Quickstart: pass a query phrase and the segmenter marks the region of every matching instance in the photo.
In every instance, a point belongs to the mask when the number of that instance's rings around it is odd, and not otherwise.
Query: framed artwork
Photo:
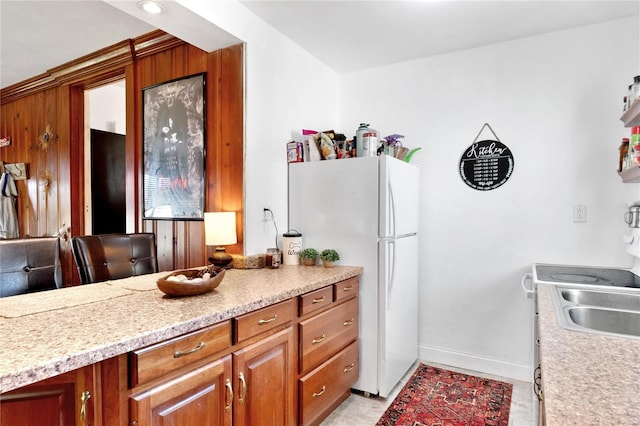
[[[205,196],[205,72],[143,88],[143,219],[168,220],[204,220]]]

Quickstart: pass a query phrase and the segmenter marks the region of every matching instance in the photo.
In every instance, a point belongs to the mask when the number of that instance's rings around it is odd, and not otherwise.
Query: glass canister
[[[280,262],[280,250],[277,248],[268,248],[266,253],[265,262],[265,266],[270,269],[274,269],[279,268]]]

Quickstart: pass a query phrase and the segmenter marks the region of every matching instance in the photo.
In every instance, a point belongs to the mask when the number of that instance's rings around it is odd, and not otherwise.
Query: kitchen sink
[[[536,281],[563,286],[568,286],[578,288],[604,289],[615,288],[624,288],[640,290],[640,276],[627,269],[578,266],[573,266],[542,264],[536,264],[534,267],[536,277]]]
[[[640,294],[619,293],[609,292],[591,291],[572,288],[565,288],[559,287],[558,290],[563,300],[576,305],[585,305],[598,307],[640,311]]]
[[[585,328],[609,334],[614,334],[628,336],[634,336],[640,338],[640,312],[636,311],[629,311],[614,309],[604,309],[585,306],[575,306],[567,308],[567,313],[569,318],[573,323]]]
[[[633,338],[640,338],[640,292],[593,291],[580,288],[571,288],[558,286],[553,288],[552,295],[557,317],[560,325],[567,329],[578,331]]]

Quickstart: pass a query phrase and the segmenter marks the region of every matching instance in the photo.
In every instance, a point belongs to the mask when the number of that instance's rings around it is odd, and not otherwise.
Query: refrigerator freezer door
[[[380,212],[379,237],[396,237],[418,233],[418,206],[419,184],[419,169],[415,166],[391,157],[383,155],[380,159]]]
[[[379,260],[379,278],[380,286],[379,291],[380,297],[378,309],[380,331],[379,336],[379,366],[378,373],[379,395],[386,398],[394,387],[417,359],[418,351],[418,236],[411,236],[403,238],[380,241]]]
[[[341,257],[340,263],[344,265],[362,265],[360,251],[367,251],[375,254],[377,249],[378,207],[378,162],[376,157],[365,157],[350,159],[289,164],[289,228],[295,229],[303,234],[303,248],[312,247],[320,251],[327,248],[332,248],[338,251]],[[377,259],[375,255],[371,260],[375,263]]]

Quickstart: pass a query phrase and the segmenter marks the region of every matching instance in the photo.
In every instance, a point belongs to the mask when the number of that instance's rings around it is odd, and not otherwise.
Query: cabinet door
[[[99,415],[98,411],[100,396],[95,387],[94,365],[73,371],[0,395],[0,425],[23,426],[62,426],[77,425],[81,426],[99,424],[96,419]]]
[[[232,406],[233,396],[231,378],[231,354],[218,360],[206,364],[140,393],[133,395],[129,398],[130,406],[130,423],[139,426],[182,426],[195,425],[200,426],[231,425],[232,419]]]
[[[240,425],[295,425],[295,353],[293,329],[290,327],[234,353],[234,378],[235,382],[234,423]]]

